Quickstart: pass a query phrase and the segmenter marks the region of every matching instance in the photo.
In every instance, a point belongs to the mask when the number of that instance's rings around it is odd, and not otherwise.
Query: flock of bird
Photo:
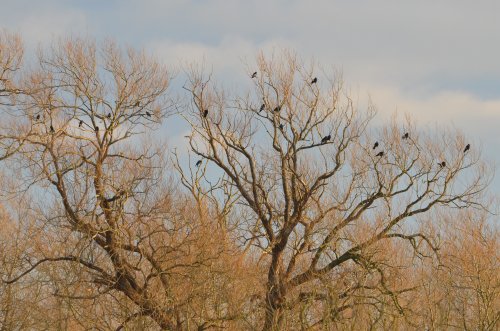
[[[38,114],[34,117],[36,123],[37,122],[40,121],[42,115]],[[83,126],[84,122],[82,119],[78,120],[78,127],[80,128]],[[50,133],[55,133],[55,130],[52,124],[49,127]],[[145,111],[144,115],[148,117],[151,117],[152,115],[149,111]],[[134,105],[134,107],[140,107],[140,101],[137,101]],[[106,117],[109,119],[111,119],[112,115],[111,113],[107,113]],[[96,125],[94,128],[94,129],[97,133],[99,130],[99,126]],[[208,110],[205,110],[204,116],[205,118],[208,114]]]
[[[327,144],[331,139],[331,133],[321,138],[321,144]],[[385,153],[384,150],[380,150],[374,155],[377,157],[383,157]],[[402,140],[410,139],[410,136],[408,132],[406,132],[401,136]],[[379,143],[377,140],[371,148],[375,151],[379,147]],[[205,119],[208,115],[208,109],[202,110],[202,115]],[[462,152],[467,153],[470,149],[470,144],[467,144]],[[445,161],[442,161],[437,164],[441,167],[439,168],[443,168],[447,165]],[[312,85],[318,83],[318,78],[314,77],[310,83]],[[258,71],[254,71],[250,77],[253,79],[257,77]],[[264,102],[259,109],[259,113],[263,111],[266,106]],[[200,167],[202,163],[202,160],[198,160],[195,165],[196,167]],[[279,112],[282,107],[278,106],[273,109],[274,112]],[[279,129],[282,130],[284,129],[284,124],[279,124]]]
[[[331,140],[331,134],[328,134],[321,139],[321,144],[325,144]],[[208,115],[208,109],[204,109],[202,112],[202,115],[205,119]],[[371,149],[375,150],[379,147],[379,143],[380,142],[376,141]],[[467,153],[470,149],[470,144],[467,144],[462,152]],[[382,150],[375,155],[377,157],[384,157],[384,151]],[[438,163],[440,168],[444,168],[447,162],[443,161]],[[314,77],[311,81],[310,85],[318,83],[317,77]],[[402,137],[403,140],[409,139],[409,134],[407,131]],[[281,106],[276,106],[273,111],[278,113],[281,109]],[[200,167],[202,163],[202,160],[198,160],[195,165],[196,167]],[[260,112],[264,110],[266,105],[263,103],[258,111]],[[78,128],[81,128],[84,123],[83,120],[79,120]],[[56,131],[51,123],[50,128],[50,132],[53,133]],[[251,76],[252,79],[257,77],[258,72],[254,72]],[[137,101],[134,105],[134,107],[140,107],[140,101]],[[41,117],[38,113],[35,118],[36,121],[39,121]],[[147,110],[145,113],[146,116],[151,117],[151,113]],[[284,127],[284,124],[280,124],[279,129],[283,131]],[[94,129],[97,133],[99,131],[99,127],[96,125]],[[105,116],[109,119],[111,119],[111,113],[109,113]]]
[[[470,144],[467,144],[464,149],[463,152],[463,153],[467,153],[470,149]],[[442,168],[446,167],[446,162],[444,161],[442,161],[437,164]],[[379,147],[379,143],[380,142],[376,141],[373,146],[372,149],[375,150]],[[409,139],[409,134],[407,131],[402,137],[403,140],[408,139]],[[381,157],[384,155],[384,151],[383,150],[379,152],[374,156]]]

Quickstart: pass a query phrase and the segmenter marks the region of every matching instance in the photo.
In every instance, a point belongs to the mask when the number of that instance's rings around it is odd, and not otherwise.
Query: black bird
[[[50,125],[50,132],[54,133],[55,131],[52,125]]]
[[[379,143],[377,142],[375,142],[372,149],[376,149],[379,145]]]
[[[408,139],[409,138],[409,134],[407,131],[402,137],[403,141],[404,139]]]
[[[378,157],[382,157],[384,155],[384,151],[381,151],[377,154],[375,155]]]
[[[39,113],[36,117],[36,120],[39,120],[40,119],[40,115]]]
[[[467,144],[464,150],[464,154],[465,153],[470,150],[470,144]]]
[[[81,127],[83,123],[82,119],[81,121],[80,119],[79,124],[78,126]]]
[[[195,165],[197,166],[195,167],[199,167],[202,163],[202,160],[198,160]]]
[[[259,112],[262,112],[260,111],[264,110],[265,106],[265,104],[263,103],[260,108]]]
[[[280,105],[279,107],[278,105],[274,110],[274,112],[279,112],[281,109]]]
[[[98,132],[99,131],[99,127],[97,126],[95,126],[95,131]]]
[[[108,113],[107,116],[108,119],[111,118],[111,113]]]
[[[251,77],[252,79],[256,77],[257,76],[257,72],[254,72]]]
[[[151,117],[151,113],[148,111],[146,111],[146,116]]]
[[[326,135],[328,136],[323,137],[321,141],[321,144],[325,144],[327,142],[331,139],[331,135]]]
[[[313,84],[317,83],[317,79],[318,80],[316,76],[311,82],[311,84]]]
[[[203,117],[206,118],[208,114],[208,109],[205,109],[203,112]]]
[[[283,130],[284,128],[284,124],[280,124],[279,126],[280,130]]]
[[[445,167],[446,166],[446,162],[444,161],[440,162],[442,163],[438,163],[438,164],[440,167],[441,168]]]

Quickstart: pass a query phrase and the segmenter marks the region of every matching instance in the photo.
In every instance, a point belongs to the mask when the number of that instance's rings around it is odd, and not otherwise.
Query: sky
[[[253,59],[258,52],[290,47],[303,58],[316,60],[325,67],[334,67],[341,70],[348,86],[362,99],[370,98],[378,108],[380,121],[396,112],[401,115],[410,114],[421,127],[450,126],[462,131],[470,138],[475,148],[481,148],[485,159],[500,165],[500,136],[497,132],[500,118],[500,1],[486,0],[424,0],[416,1],[394,0],[245,0],[42,0],[0,0],[0,28],[21,33],[29,49],[48,42],[57,37],[71,35],[95,37],[99,40],[112,38],[123,44],[143,48],[172,65],[186,62],[203,60],[213,67],[214,72],[231,84],[236,83],[246,75],[244,61]],[[178,141],[184,133],[177,128],[168,132],[172,141]],[[500,193],[500,174],[493,181],[493,191]]]

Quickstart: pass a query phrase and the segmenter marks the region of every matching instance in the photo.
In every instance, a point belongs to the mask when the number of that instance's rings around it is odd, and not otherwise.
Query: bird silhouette
[[[137,101],[134,105],[134,107],[139,107],[140,105],[140,101]]]
[[[318,80],[316,76],[311,82],[311,84],[313,84],[317,83],[317,79]]]
[[[379,143],[377,142],[375,142],[372,149],[376,149],[379,145]]]
[[[80,119],[78,127],[81,127],[83,123],[82,119],[81,121]]]
[[[39,113],[36,117],[36,120],[39,120],[40,119],[40,115]]]
[[[202,163],[202,160],[198,160],[195,165],[197,166],[195,167],[199,167]]]
[[[440,167],[441,168],[445,167],[446,166],[446,162],[444,161],[440,162],[442,163],[438,163],[438,164]]]
[[[409,138],[409,134],[407,131],[402,137],[403,141],[404,139],[408,139]]]
[[[264,110],[265,106],[265,104],[263,103],[260,108],[259,112],[262,112],[260,111]]]
[[[330,134],[322,138],[321,143],[321,144],[325,144],[327,142],[331,139],[331,135]]]
[[[465,153],[470,150],[470,144],[467,144],[464,150],[464,154]]]
[[[257,72],[254,72],[251,77],[252,79],[256,77],[257,76]]]
[[[99,131],[99,127],[97,126],[95,126],[95,131],[98,132]]]
[[[151,117],[151,113],[148,111],[146,111],[146,116]]]
[[[384,151],[381,151],[375,155],[378,157],[382,157],[384,155]]]
[[[284,128],[284,124],[280,124],[279,126],[280,130],[283,130]]]
[[[275,106],[274,112],[279,112],[281,109],[280,105],[279,107],[278,105],[276,108]]]
[[[203,117],[206,118],[208,114],[208,109],[205,109],[203,112]]]
[[[50,125],[50,132],[54,133],[55,131],[52,125]]]
[[[111,113],[108,113],[107,116],[108,119],[111,118]]]

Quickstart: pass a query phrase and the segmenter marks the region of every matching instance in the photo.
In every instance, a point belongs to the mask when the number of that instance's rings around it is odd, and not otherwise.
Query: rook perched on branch
[[[321,144],[325,144],[326,143],[331,139],[331,135],[330,134],[322,138],[321,143]]]

